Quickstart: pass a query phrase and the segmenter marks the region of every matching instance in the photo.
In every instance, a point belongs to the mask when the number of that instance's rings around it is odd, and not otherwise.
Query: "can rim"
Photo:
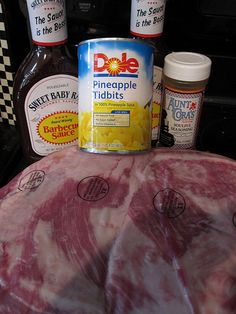
[[[86,40],[79,42],[78,47],[86,43],[95,42],[100,42],[113,41],[117,42],[118,41],[135,42],[143,44],[148,46],[152,47],[154,46],[150,43],[144,41],[140,39],[133,38],[119,37],[102,37],[100,38],[94,38]]]

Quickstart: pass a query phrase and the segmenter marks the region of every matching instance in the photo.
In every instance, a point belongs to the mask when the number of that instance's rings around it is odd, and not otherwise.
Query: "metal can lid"
[[[113,37],[102,37],[98,38],[95,38],[83,40],[84,41],[79,42],[78,47],[84,44],[96,43],[99,44],[106,42],[114,42],[118,44],[121,42],[129,42],[138,43],[145,46],[149,46],[153,48],[153,44],[149,43],[150,42],[145,42],[144,40],[136,38],[131,38]]]
[[[212,63],[210,58],[202,54],[190,52],[172,52],[165,57],[165,60],[163,72],[166,76],[177,80],[194,82],[195,81],[202,81],[209,78],[210,74],[211,67],[211,63]]]

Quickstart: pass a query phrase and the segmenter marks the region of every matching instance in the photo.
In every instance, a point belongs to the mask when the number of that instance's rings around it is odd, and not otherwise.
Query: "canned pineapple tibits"
[[[107,38],[105,39],[94,39],[86,41],[80,43],[78,50],[79,66],[79,146],[82,150],[105,153],[110,152],[119,152],[124,153],[145,151],[151,149],[151,124],[152,102],[153,70],[153,47],[135,39]]]

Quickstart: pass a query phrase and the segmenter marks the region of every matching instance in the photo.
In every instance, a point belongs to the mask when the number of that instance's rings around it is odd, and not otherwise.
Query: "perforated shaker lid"
[[[211,59],[206,56],[198,53],[188,52],[172,52],[165,57],[164,67],[163,71],[165,75],[173,79],[177,79],[177,80],[194,82],[195,81],[201,81],[209,78],[211,67]]]

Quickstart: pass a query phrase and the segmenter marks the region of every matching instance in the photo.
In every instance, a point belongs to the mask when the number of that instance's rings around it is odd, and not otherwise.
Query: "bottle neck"
[[[27,0],[27,3],[29,19],[33,44],[40,46],[59,46],[65,44],[67,41],[67,28],[66,19],[65,2],[64,0],[58,1],[51,1],[45,2],[33,0]]]
[[[75,53],[66,45],[65,44],[52,46],[46,46],[33,44],[31,48],[31,52],[32,54],[36,54],[38,57],[39,58],[47,59],[48,61],[51,57],[54,61],[57,61],[65,57],[72,58],[72,57]]]
[[[60,52],[67,50],[67,45],[63,44],[59,45],[45,45],[47,46],[40,44],[39,45],[34,43],[33,42],[32,47],[33,49],[39,51],[62,51]]]
[[[48,47],[58,47],[56,46],[60,47],[66,44],[67,42],[67,37],[65,40],[57,42],[43,42],[32,40],[32,43],[37,46]]]
[[[151,1],[142,1],[132,0],[131,7],[130,30],[130,32],[133,36],[145,39],[148,38],[157,38],[161,36],[163,31],[164,18],[165,10],[165,4],[166,0],[156,0],[155,2]]]

